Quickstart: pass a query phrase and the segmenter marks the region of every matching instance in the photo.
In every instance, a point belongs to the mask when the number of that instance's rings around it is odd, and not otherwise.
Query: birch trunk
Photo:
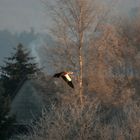
[[[81,37],[81,42],[79,48],[79,69],[80,73],[79,74],[79,92],[80,100],[80,104],[83,105],[83,63],[82,52],[83,40],[83,36],[81,36],[82,38]]]
[[[82,107],[83,105],[83,59],[82,55],[83,43],[83,36],[84,38],[83,34],[84,36],[83,23],[83,12],[84,8],[83,10],[84,6],[84,2],[83,4],[81,0],[79,2],[80,11],[79,18],[78,28],[79,36],[79,91],[80,103]]]

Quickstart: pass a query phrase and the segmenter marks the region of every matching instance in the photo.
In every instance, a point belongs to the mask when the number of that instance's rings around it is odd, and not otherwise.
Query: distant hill
[[[22,43],[27,49],[31,50],[31,52],[34,56],[39,57],[37,53],[34,51],[37,51],[40,46],[44,44],[47,44],[47,46],[51,46],[50,44],[54,43],[53,42],[51,38],[48,34],[35,33],[33,29],[31,29],[30,32],[24,31],[20,33],[13,33],[7,30],[0,30],[0,65],[4,64],[3,63],[4,58],[10,56],[13,51],[12,49],[16,47],[19,43]]]
[[[19,34],[15,33],[11,33],[10,31],[6,30],[1,30],[0,33],[0,63],[1,65],[4,58],[5,57],[10,56],[8,55],[12,52],[12,48],[16,47],[19,44],[17,43],[21,43],[25,46],[29,46],[28,45],[31,41],[36,39],[37,38],[37,34],[35,34],[35,33],[31,31],[32,32],[23,32]]]
[[[129,16],[132,20],[136,20],[134,19],[139,16],[140,12],[140,6],[136,6],[138,7],[131,8],[131,10],[129,12]]]

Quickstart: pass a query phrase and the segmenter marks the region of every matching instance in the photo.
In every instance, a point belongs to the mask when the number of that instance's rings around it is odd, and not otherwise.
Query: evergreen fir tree
[[[4,140],[8,140],[8,139],[12,134],[13,124],[15,121],[15,120],[14,116],[9,116],[10,106],[10,101],[8,97],[4,97],[3,94],[4,94],[4,90],[0,81],[0,139]]]
[[[32,75],[33,77],[39,70],[38,66],[37,68],[37,63],[34,62],[35,58],[34,57],[30,57],[30,55],[29,51],[25,50],[22,44],[19,44],[15,49],[15,53],[11,55],[11,57],[6,58],[6,61],[4,61],[5,65],[3,66],[1,66],[1,80],[3,81],[3,85],[5,90],[5,94],[6,96],[9,95],[13,98],[14,97],[16,93],[15,92],[19,85],[30,76]]]

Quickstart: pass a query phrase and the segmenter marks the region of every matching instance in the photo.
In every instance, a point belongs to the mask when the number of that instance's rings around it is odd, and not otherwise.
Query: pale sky
[[[32,27],[37,31],[41,32],[46,30],[47,26],[49,23],[49,19],[46,15],[47,12],[46,11],[41,2],[41,0],[0,0],[0,30],[7,29],[11,30],[12,31],[19,31],[28,30]],[[140,5],[140,0],[115,0],[117,1],[121,1],[121,3],[119,7],[118,7],[120,11],[124,11],[131,7]],[[101,0],[104,1],[108,1],[106,0]]]
[[[40,32],[41,31],[45,30],[48,20],[47,20],[45,8],[44,9],[42,2],[41,4],[41,0],[0,0],[0,30],[7,29],[11,30],[12,31],[17,31],[28,30],[32,27],[36,29],[35,30]]]

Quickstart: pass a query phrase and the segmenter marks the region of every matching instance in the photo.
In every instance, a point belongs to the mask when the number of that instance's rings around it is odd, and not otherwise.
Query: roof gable
[[[39,96],[38,92],[34,86],[33,81],[29,80],[25,81],[21,88],[19,90],[16,96],[13,100],[11,106],[11,110],[10,114],[15,114],[16,116],[17,122],[20,123],[25,123],[23,124],[27,123],[27,124],[31,122],[33,119],[37,119],[41,114],[42,113],[43,103],[41,97],[42,96]]]

